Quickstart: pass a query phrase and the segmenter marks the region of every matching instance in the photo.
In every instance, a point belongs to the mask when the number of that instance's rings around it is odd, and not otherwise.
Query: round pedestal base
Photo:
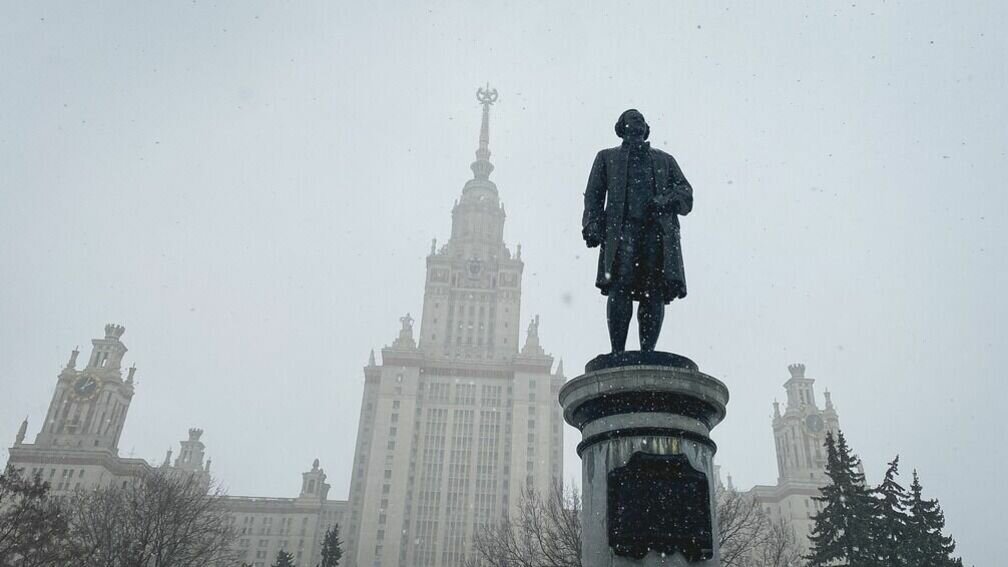
[[[607,367],[589,372],[565,384],[558,395],[566,421],[583,432],[578,452],[582,460],[582,562],[585,567],[688,565],[710,567],[719,565],[714,495],[716,481],[713,462],[716,446],[708,435],[724,417],[729,392],[723,383],[698,371],[690,360],[677,356],[690,364],[663,365],[647,364]]]

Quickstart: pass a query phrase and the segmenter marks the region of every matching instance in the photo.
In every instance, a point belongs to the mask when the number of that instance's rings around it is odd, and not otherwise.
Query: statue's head
[[[649,137],[650,129],[643,116],[637,109],[628,109],[621,114],[615,125],[615,132],[619,138],[636,137],[645,140]]]

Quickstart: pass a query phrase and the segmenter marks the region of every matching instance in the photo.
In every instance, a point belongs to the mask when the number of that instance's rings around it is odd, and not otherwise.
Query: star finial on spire
[[[478,88],[476,95],[478,101],[482,106],[482,119],[479,142],[479,147],[476,153],[477,160],[471,164],[471,168],[474,174],[476,179],[487,180],[494,168],[489,159],[490,155],[489,146],[489,107],[496,102],[498,98],[498,91],[487,84],[485,88]]]

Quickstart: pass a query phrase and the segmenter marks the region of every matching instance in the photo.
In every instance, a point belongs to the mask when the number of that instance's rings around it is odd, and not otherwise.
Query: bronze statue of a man
[[[679,216],[691,212],[693,202],[692,189],[672,156],[660,150],[651,148],[648,142],[649,127],[641,113],[633,108],[621,114],[615,126],[616,134],[623,140],[620,146],[602,150],[597,154],[587,183],[582,235],[589,248],[600,246],[596,286],[607,296],[607,319],[612,351],[617,354],[624,351],[629,326],[633,313],[633,301],[639,302],[637,313],[641,351],[654,351],[662,325],[665,305],[675,299],[687,296],[680,242]]]

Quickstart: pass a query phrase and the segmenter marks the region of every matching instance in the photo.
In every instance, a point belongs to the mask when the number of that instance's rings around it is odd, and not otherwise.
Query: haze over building
[[[564,378],[561,364],[551,373],[553,358],[539,345],[539,316],[530,319],[524,344],[519,350],[522,263],[520,244],[513,253],[503,240],[505,211],[494,182],[490,180],[489,111],[498,94],[489,88],[478,91],[484,112],[472,175],[452,209],[451,237],[440,249],[433,241],[428,259],[419,336],[415,336],[411,315],[402,316],[399,337],[381,352],[381,365],[372,356],[367,367],[349,498],[348,566],[456,566],[468,555],[473,532],[517,507],[523,488],[545,491],[562,479],[562,420],[556,398]]]
[[[774,400],[772,424],[778,468],[778,478],[775,485],[756,485],[747,493],[761,505],[772,521],[782,520],[790,526],[803,553],[808,551],[808,536],[814,524],[813,518],[822,508],[813,498],[820,495],[820,488],[831,482],[826,475],[826,435],[832,433],[835,437],[840,430],[838,415],[828,390],[824,392],[825,404],[823,409],[818,406],[814,386],[816,380],[806,377],[806,364],[797,363],[787,366],[791,377],[783,384],[788,396],[783,413],[778,402]]]
[[[121,325],[107,324],[103,338],[92,339],[93,351],[82,369],[76,369],[79,350],[73,350],[65,368],[59,374],[46,418],[33,443],[25,443],[29,419],[23,421],[9,453],[8,465],[49,482],[53,495],[64,495],[101,486],[122,485],[156,468],[143,459],[120,456],[118,443],[135,390],[135,367],[130,367],[124,380],[121,367],[127,348],[121,339],[126,329]],[[342,522],[346,501],[329,500],[325,473],[316,458],[310,470],[302,474],[302,488],[297,498],[227,496],[223,501],[238,536],[235,545],[239,559],[257,567],[269,565],[281,549],[293,554],[296,567],[313,567],[319,560],[323,536],[330,527]],[[202,429],[190,428],[175,460],[170,449],[159,469],[170,474],[192,475],[209,485],[211,461],[207,458]]]

